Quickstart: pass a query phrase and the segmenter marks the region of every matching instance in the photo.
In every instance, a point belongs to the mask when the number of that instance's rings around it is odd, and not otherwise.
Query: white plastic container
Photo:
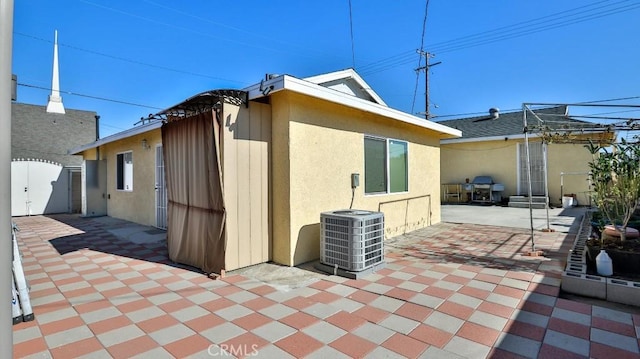
[[[605,250],[601,250],[599,254],[596,257],[596,265],[598,274],[604,276],[610,276],[613,274],[612,261],[608,255]]]
[[[562,208],[569,208],[573,206],[574,204],[574,198],[570,196],[563,196],[562,203]]]

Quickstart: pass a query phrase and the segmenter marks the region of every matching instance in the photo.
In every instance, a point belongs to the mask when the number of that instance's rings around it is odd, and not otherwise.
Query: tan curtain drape
[[[167,222],[167,241],[169,257],[172,261],[201,268],[205,273],[220,273],[225,267],[225,212],[222,189],[222,180],[220,168],[219,129],[212,112],[208,112],[180,120],[168,122],[162,126],[162,137],[168,199]]]

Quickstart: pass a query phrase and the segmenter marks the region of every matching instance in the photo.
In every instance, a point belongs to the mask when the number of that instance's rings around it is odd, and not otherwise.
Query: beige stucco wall
[[[497,141],[491,141],[445,144],[441,145],[441,169],[442,183],[464,183],[467,177],[471,182],[476,175],[490,175],[496,183],[501,183],[505,185],[503,196],[517,195],[518,177],[518,146],[523,140],[501,140]],[[588,163],[591,159],[591,155],[582,144],[548,144],[548,179],[549,193],[551,204],[561,205],[560,184],[560,172],[576,172],[585,173],[589,172]],[[588,177],[584,175],[564,175],[564,193],[575,193],[582,204],[586,202],[587,194],[589,190]]]
[[[361,177],[361,186],[356,189],[353,208],[385,212],[385,232],[387,238],[440,221],[439,184],[440,151],[438,134],[419,127],[390,120],[386,118],[289,92],[274,94],[271,99],[273,110],[273,261],[288,265],[295,265],[319,258],[320,212],[349,208],[351,198],[350,174],[359,173]],[[385,195],[364,195],[364,134],[372,135],[407,141],[409,164],[409,192]]]
[[[100,147],[100,157],[107,160],[107,214],[112,217],[124,219],[141,224],[152,226],[156,226],[155,209],[155,162],[156,146],[161,144],[161,129],[156,129],[118,141],[109,143]],[[133,162],[133,191],[121,191],[116,189],[116,154],[132,150]],[[142,139],[147,139],[148,148],[142,148]]]

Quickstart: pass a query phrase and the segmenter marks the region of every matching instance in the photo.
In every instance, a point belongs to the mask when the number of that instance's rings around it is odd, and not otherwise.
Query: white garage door
[[[56,213],[64,213],[69,211],[69,174],[61,165],[44,161],[12,161],[11,170],[12,216],[34,215]]]

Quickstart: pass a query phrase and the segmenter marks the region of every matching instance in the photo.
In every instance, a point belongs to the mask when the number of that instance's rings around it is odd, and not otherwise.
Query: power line
[[[76,93],[69,91],[64,91],[60,90],[59,92],[63,94],[88,98],[104,101],[122,104],[139,107],[160,110],[163,108],[158,107],[141,104],[125,101],[112,99],[91,95]],[[25,87],[51,91],[51,88],[40,86],[33,85],[29,84],[19,83],[16,85]]]
[[[636,3],[615,7],[630,0],[625,0],[602,6],[596,6],[606,1],[601,1],[545,16],[506,26],[437,43],[430,46],[430,51],[441,53],[451,52],[496,42],[550,30],[621,13],[631,11],[640,8],[640,4]],[[362,68],[361,75],[367,75],[384,71],[413,61],[407,57],[406,51],[397,55],[374,62]],[[556,18],[552,20],[544,20],[552,17]],[[582,10],[589,7],[593,8],[588,10]],[[603,10],[596,13],[592,13],[597,10]],[[590,12],[590,14],[578,16]]]
[[[75,46],[63,43],[58,43],[59,46],[100,56],[121,61],[149,67],[162,70],[211,79],[231,82],[243,85],[248,85],[248,83],[204,74],[178,69],[157,65],[144,62],[123,57],[108,54]],[[54,43],[50,40],[20,32],[13,32],[17,35],[33,39],[49,43]]]

